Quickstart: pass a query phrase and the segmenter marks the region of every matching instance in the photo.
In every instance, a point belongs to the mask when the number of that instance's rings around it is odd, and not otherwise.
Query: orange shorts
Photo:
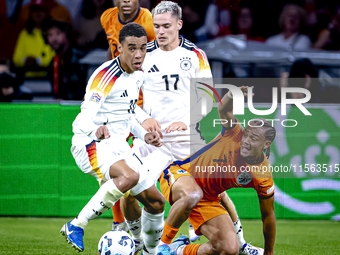
[[[191,213],[188,219],[194,229],[196,234],[198,235],[202,235],[199,229],[205,223],[211,219],[216,217],[220,215],[228,215],[228,213],[224,207],[220,204],[220,199],[213,201],[209,200],[205,200],[204,198],[200,200],[200,202],[194,208]]]
[[[191,213],[188,219],[195,231],[197,235],[201,235],[199,229],[203,224],[211,219],[220,215],[228,214],[224,207],[220,204],[220,198],[219,196],[214,200],[208,200],[203,197],[199,202],[194,208]],[[171,189],[173,185],[177,179],[183,176],[191,176],[190,173],[184,170],[179,166],[175,164],[171,164],[170,166],[163,171],[159,179],[161,191],[165,198],[171,206],[173,203],[171,200]]]
[[[171,189],[173,185],[177,179],[183,176],[191,176],[190,173],[185,170],[184,170],[179,166],[175,164],[170,164],[162,173],[159,179],[160,186],[161,192],[170,205],[172,205],[171,196]]]

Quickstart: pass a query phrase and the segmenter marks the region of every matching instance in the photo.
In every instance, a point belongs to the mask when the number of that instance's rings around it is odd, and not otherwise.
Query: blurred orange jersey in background
[[[119,42],[119,33],[122,28],[125,24],[130,23],[130,22],[122,22],[120,18],[118,13],[119,11],[117,7],[115,7],[106,10],[101,16],[101,24],[104,29],[107,36],[107,39],[111,48],[112,58],[117,57],[119,53],[117,46]],[[147,33],[147,38],[148,42],[152,41],[156,39],[154,31],[153,24],[152,16],[149,10],[145,8],[140,7],[135,17],[131,22],[138,23],[144,27]]]

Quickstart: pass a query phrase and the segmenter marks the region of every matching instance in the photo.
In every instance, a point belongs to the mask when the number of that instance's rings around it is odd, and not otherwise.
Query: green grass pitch
[[[59,232],[63,224],[71,220],[64,218],[24,218],[0,217],[0,254],[4,254],[8,255],[29,254],[40,255],[38,254],[55,255],[78,254],[65,240],[65,238]],[[277,220],[277,233],[274,254],[306,254],[304,255],[336,254],[340,254],[340,222],[328,221],[299,221]],[[97,254],[97,245],[100,238],[105,232],[110,230],[112,221],[104,218],[91,221],[86,228],[84,239],[85,249],[82,255]],[[254,245],[263,247],[262,224],[260,220],[242,220],[245,238],[249,242]],[[179,233],[188,234],[188,225],[186,222],[181,228]],[[207,241],[203,236],[196,243],[203,243]]]

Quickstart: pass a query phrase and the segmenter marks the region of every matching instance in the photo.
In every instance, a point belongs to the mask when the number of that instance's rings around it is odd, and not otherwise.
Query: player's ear
[[[117,50],[121,53],[122,53],[123,45],[120,43],[118,43]]]
[[[182,28],[183,22],[183,21],[179,19],[177,25],[178,31]]]
[[[264,144],[263,150],[265,150],[270,147],[271,143],[271,141],[267,140],[266,140]]]

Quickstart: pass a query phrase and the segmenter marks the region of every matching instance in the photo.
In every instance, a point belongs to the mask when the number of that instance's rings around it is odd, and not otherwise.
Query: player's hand
[[[248,90],[248,86],[241,86],[240,88],[244,95],[244,96],[248,96],[248,92],[247,94]],[[255,87],[252,86],[251,88],[253,89]],[[252,93],[252,96],[254,96],[254,93]]]
[[[104,126],[99,127],[96,132],[96,137],[100,140],[110,138],[110,134],[108,129],[106,125],[102,125]]]
[[[151,132],[157,132],[159,134],[160,138],[163,138],[163,136],[161,132],[161,127],[158,121],[152,118],[148,118],[150,119],[146,119],[142,124],[142,126],[146,131]]]
[[[187,130],[187,125],[184,123],[180,121],[178,122],[174,122],[165,129],[165,132],[168,133],[175,131]]]
[[[144,135],[146,136],[144,138],[146,143],[149,144],[154,145],[152,146],[158,147],[162,146],[162,144],[160,140],[160,138],[157,132],[150,132]]]
[[[249,96],[248,95],[248,86],[242,86],[238,88],[241,90],[245,97]],[[229,97],[232,98],[233,96],[231,90],[229,90],[228,93]],[[252,96],[254,96],[254,93],[252,93]],[[254,88],[253,86],[250,88]]]

